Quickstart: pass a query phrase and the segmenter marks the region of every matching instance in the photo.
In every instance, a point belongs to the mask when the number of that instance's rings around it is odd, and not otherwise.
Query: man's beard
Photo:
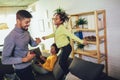
[[[23,28],[21,28],[22,30],[27,31],[29,29],[27,28],[28,29]]]

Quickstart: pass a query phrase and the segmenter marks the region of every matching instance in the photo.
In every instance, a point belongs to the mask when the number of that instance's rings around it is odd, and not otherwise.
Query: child
[[[39,64],[34,64],[34,62],[32,66],[34,71],[39,73],[40,74],[44,74],[48,73],[48,72],[53,70],[55,62],[57,61],[57,54],[59,50],[59,47],[58,49],[55,43],[51,45],[51,51],[50,49],[51,55],[49,57],[48,56],[46,60],[45,58],[40,56],[40,58],[41,58],[46,62],[42,64],[39,62],[37,63]]]
[[[72,50],[69,39],[70,38],[82,44],[86,44],[86,41],[84,41],[80,39],[73,34],[70,33],[72,32],[70,32],[65,28],[64,23],[65,22],[69,20],[69,19],[66,13],[61,11],[62,12],[58,12],[54,14],[54,18],[55,16],[54,20],[54,24],[55,24],[57,29],[56,30],[55,32],[47,36],[42,37],[42,39],[45,39],[43,40],[54,37],[55,41],[56,44],[58,48],[61,48],[61,54],[59,63],[64,72],[65,76],[69,71],[68,69],[68,65],[67,61],[70,54]]]

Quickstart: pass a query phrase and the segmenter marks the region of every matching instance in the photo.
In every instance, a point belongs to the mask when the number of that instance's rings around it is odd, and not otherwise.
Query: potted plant
[[[84,28],[84,24],[88,24],[87,20],[85,18],[81,18],[76,21],[76,26],[81,25],[82,25],[82,28]]]
[[[83,49],[85,45],[78,43],[77,44],[77,49],[79,49],[83,50]]]
[[[79,18],[76,22],[76,26],[75,24],[76,28],[80,25],[81,25],[83,29],[84,27],[84,25],[88,23],[86,19],[87,18]],[[84,45],[79,43],[77,43],[77,48],[79,49],[83,49],[84,47]],[[82,39],[83,39],[83,36],[82,31],[77,32],[74,34],[78,34],[79,32],[79,38]]]
[[[55,11],[54,9],[54,12],[57,13],[65,12],[65,10],[63,10],[63,9],[59,7],[59,9],[58,7]]]

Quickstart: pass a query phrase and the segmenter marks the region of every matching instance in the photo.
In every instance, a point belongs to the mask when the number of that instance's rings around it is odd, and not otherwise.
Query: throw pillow
[[[53,74],[56,80],[61,80],[61,79],[63,75],[64,74],[62,69],[59,64],[59,55],[57,61],[58,62],[56,62],[53,70]]]
[[[66,76],[65,80],[83,80],[78,78],[78,77],[74,75],[70,72],[66,75]]]
[[[74,57],[73,61],[72,62],[69,67],[70,72],[76,76],[84,80],[96,80],[97,77],[99,77],[103,70],[104,66],[103,64],[99,64],[87,61],[81,59],[77,57]]]

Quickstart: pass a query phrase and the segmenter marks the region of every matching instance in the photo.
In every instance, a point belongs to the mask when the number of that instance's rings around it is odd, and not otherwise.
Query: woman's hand
[[[42,38],[44,41],[46,39],[44,35]]]
[[[44,61],[46,61],[46,58],[44,56],[40,56],[40,60],[41,59]]]
[[[38,65],[42,67],[42,65],[39,61]]]
[[[88,44],[87,40],[84,39],[83,42],[84,45],[87,45]]]

